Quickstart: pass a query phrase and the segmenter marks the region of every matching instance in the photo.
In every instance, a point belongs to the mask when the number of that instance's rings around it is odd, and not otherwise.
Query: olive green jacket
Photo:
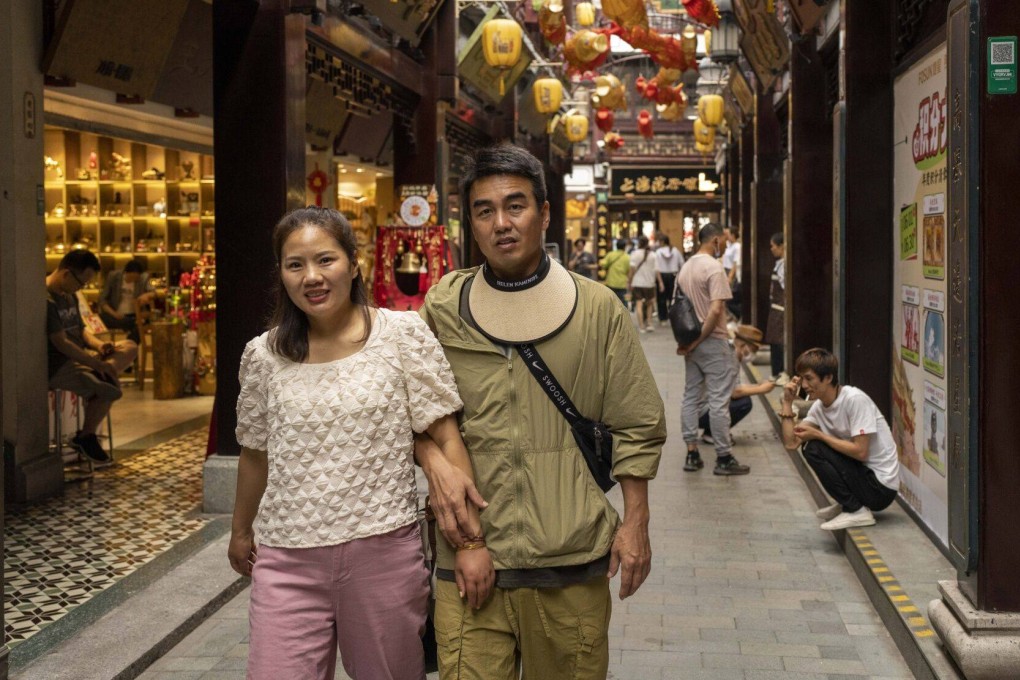
[[[471,460],[477,488],[490,505],[481,513],[483,532],[496,569],[525,569],[584,564],[608,554],[620,518],[593,479],[564,419],[515,350],[509,360],[503,349],[469,326],[459,315],[459,298],[464,283],[478,268],[451,272],[429,291],[420,313],[437,336],[451,365],[465,406],[459,424]],[[666,435],[664,405],[628,313],[613,292],[599,283],[571,273],[579,291],[577,308],[567,327],[535,347],[583,416],[606,423],[613,434],[614,475],[649,479],[655,476]],[[447,570],[454,567],[453,550],[440,539],[436,565]]]

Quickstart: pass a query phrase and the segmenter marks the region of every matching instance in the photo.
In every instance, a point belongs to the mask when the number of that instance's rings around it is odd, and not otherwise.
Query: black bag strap
[[[684,296],[682,288],[680,284],[680,277],[678,272],[674,282],[674,287],[671,298],[669,302],[669,306],[673,305],[679,297]]]
[[[583,419],[565,391],[553,375],[533,344],[518,344],[517,349],[531,372],[549,398],[553,402],[572,428]]]

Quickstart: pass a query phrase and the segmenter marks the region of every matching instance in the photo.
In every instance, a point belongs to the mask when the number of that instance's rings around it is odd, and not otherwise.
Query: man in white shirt
[[[735,227],[729,226],[724,228],[724,233],[727,239],[727,243],[722,262],[734,297],[725,304],[728,310],[738,322],[742,316],[741,293],[741,276],[742,246],[739,240],[739,232]]]
[[[826,349],[814,348],[802,353],[795,364],[796,376],[785,385],[779,416],[782,420],[783,441],[787,449],[793,450],[803,445],[803,455],[826,491],[837,503],[817,511],[817,516],[826,520],[821,526],[824,531],[874,525],[876,520],[871,512],[886,509],[895,499],[899,486],[899,465],[896,446],[886,420],[872,400],[861,390],[838,383],[838,359]],[[801,386],[814,401],[805,420],[796,425],[793,404]]]

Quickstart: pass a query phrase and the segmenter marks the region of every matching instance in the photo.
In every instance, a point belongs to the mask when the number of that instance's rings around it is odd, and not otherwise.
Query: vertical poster
[[[896,80],[894,88],[894,212],[891,216],[891,241],[895,250],[893,310],[895,335],[891,339],[893,360],[891,425],[901,461],[901,495],[921,519],[944,543],[948,537],[948,511],[946,473],[946,393],[948,378],[946,367],[946,285],[945,280],[948,113],[946,48],[942,45],[914,64]]]

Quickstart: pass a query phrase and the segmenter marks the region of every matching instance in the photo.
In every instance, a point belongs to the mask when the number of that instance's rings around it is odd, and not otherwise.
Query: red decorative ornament
[[[610,152],[620,149],[624,145],[624,141],[621,135],[615,132],[607,132],[604,137],[603,140],[605,144],[605,148]]]
[[[713,27],[718,25],[720,18],[718,8],[713,0],[681,0],[689,16],[693,19],[708,26]]]
[[[314,169],[307,177],[307,183],[309,190],[315,194],[317,207],[322,207],[322,195],[328,186],[329,182],[328,174],[319,169],[317,162]]]
[[[613,111],[607,108],[601,108],[596,110],[595,117],[595,125],[604,133],[608,133],[613,127],[615,121],[615,117]]]
[[[653,126],[652,115],[647,109],[642,109],[638,115],[638,132],[647,139],[651,139],[654,135]]]

